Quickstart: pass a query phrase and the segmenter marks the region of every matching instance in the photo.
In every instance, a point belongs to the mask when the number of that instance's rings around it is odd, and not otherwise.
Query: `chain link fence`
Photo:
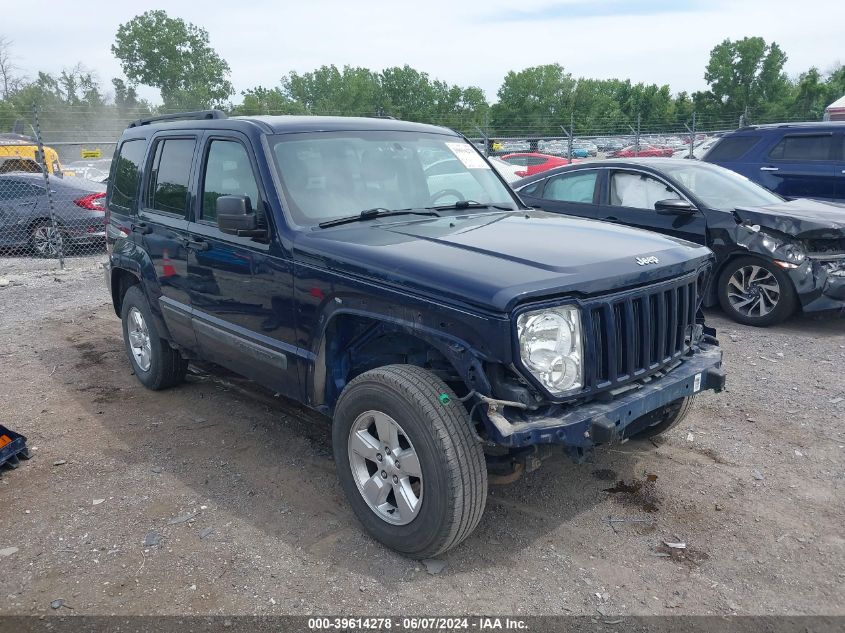
[[[11,124],[0,130],[0,257],[16,257],[43,260],[45,267],[54,264],[64,268],[65,258],[103,255],[105,251],[105,192],[115,141],[124,125],[117,121],[107,127],[74,115],[73,111],[51,112],[34,108],[29,114],[18,115]]]

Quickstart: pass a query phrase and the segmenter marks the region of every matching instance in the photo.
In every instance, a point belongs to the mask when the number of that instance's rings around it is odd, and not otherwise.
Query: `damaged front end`
[[[553,444],[563,445],[577,458],[595,446],[624,441],[648,424],[648,414],[679,400],[706,390],[721,391],[725,383],[721,351],[713,329],[705,327],[699,307],[709,273],[709,263],[695,275],[609,296],[578,302],[584,335],[583,352],[585,367],[583,383],[576,395],[556,398],[548,394],[522,398],[519,388],[505,389],[506,379],[493,376],[495,397],[480,397],[480,408],[489,440],[496,445],[518,450],[524,447]],[[524,369],[514,367],[515,372],[528,376]]]
[[[814,239],[806,240],[807,258],[811,265],[812,272],[819,295],[810,302],[804,304],[804,311],[813,311],[837,309],[845,312],[845,236],[837,239]]]
[[[736,244],[748,250],[749,254],[761,254],[771,259],[786,272],[792,281],[804,312],[813,312],[834,310],[845,311],[845,208],[833,207],[832,212],[826,209],[823,214],[818,213],[818,206],[823,204],[810,201],[796,201],[809,205],[816,211],[816,215],[811,217],[789,216],[781,212],[752,209],[738,209],[734,212],[738,222],[733,238]],[[797,203],[789,203],[783,207],[792,206]]]

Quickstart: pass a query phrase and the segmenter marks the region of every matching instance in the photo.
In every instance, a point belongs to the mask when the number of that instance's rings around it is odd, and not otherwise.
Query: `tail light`
[[[96,211],[105,211],[104,203],[105,193],[100,192],[98,193],[90,194],[74,200],[74,204],[84,209]]]

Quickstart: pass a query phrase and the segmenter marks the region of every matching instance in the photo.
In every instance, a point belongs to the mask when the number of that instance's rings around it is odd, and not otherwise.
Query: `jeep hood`
[[[758,207],[737,208],[734,213],[739,221],[768,228],[799,238],[838,238],[845,237],[845,204],[825,202],[808,199],[798,199],[780,204]]]
[[[563,295],[589,296],[651,283],[694,271],[712,254],[705,247],[659,234],[606,223],[537,211],[420,218],[412,216],[351,224],[300,234],[295,246],[295,260],[346,275],[362,277],[451,303],[467,303],[504,313],[523,301]],[[658,263],[638,263],[636,259],[657,257]]]

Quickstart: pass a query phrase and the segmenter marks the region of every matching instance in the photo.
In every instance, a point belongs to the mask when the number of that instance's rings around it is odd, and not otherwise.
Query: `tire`
[[[370,534],[385,545],[411,558],[430,558],[449,550],[465,539],[476,527],[484,511],[487,493],[487,473],[483,451],[465,408],[448,386],[428,371],[410,365],[390,365],[369,371],[353,379],[343,391],[335,409],[333,425],[333,449],[340,483],[356,516]],[[383,506],[378,496],[372,503],[365,498],[363,489],[382,491],[380,481],[389,486]],[[398,439],[387,441],[400,449],[381,452],[392,421],[396,426]],[[394,469],[392,465],[411,454],[417,456]],[[416,501],[414,508],[399,501],[403,496]],[[366,450],[360,449],[359,437],[367,437]]]
[[[717,293],[722,310],[733,320],[746,325],[765,327],[784,321],[794,313],[798,305],[794,285],[785,272],[773,262],[754,257],[741,257],[728,263],[719,275]]]
[[[164,339],[159,335],[146,298],[139,285],[131,285],[123,297],[121,314],[123,334],[126,351],[135,374],[139,381],[150,390],[160,390],[175,386],[183,382],[187,371],[188,361]],[[146,331],[145,346],[143,336],[138,335]],[[146,354],[138,354],[142,347]]]
[[[643,429],[630,436],[630,440],[645,440],[650,439],[667,432],[684,420],[691,409],[695,400],[695,396],[687,396],[660,408],[643,416],[648,420],[646,428]]]
[[[54,229],[52,222],[46,218],[35,222],[30,226],[29,239],[29,245],[31,250],[37,257],[50,258],[54,258],[59,256],[60,249],[66,245],[61,244],[61,231],[57,228]]]

